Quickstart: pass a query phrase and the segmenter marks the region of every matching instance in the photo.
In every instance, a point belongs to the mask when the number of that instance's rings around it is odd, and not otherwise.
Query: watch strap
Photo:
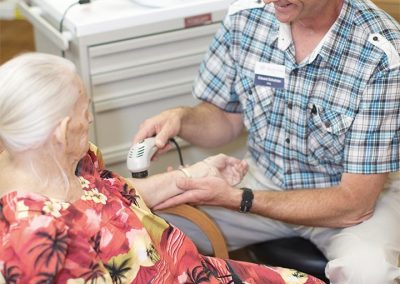
[[[239,211],[242,213],[246,213],[249,212],[252,206],[254,195],[252,191],[252,189],[244,187],[241,187],[243,188],[239,188],[243,191],[242,196],[242,198]]]

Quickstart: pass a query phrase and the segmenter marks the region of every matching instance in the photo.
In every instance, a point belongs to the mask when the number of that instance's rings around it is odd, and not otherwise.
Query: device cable
[[[62,35],[63,29],[63,24],[66,16],[69,10],[73,7],[77,5],[86,4],[91,2],[91,0],[80,0],[78,1],[73,3],[65,9],[65,10],[60,21],[59,27],[59,31]],[[61,52],[62,57],[66,58],[65,57],[65,52],[63,49]]]
[[[182,166],[184,166],[184,164],[181,150],[179,145],[174,138],[170,138],[169,141],[173,143],[175,146],[178,153],[180,164]]]

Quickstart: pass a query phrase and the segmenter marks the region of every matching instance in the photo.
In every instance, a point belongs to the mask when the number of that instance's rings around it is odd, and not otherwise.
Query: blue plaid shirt
[[[294,46],[290,37],[290,27],[283,25],[276,20],[272,4],[236,11],[227,16],[213,40],[206,55],[194,84],[193,93],[195,97],[211,103],[228,112],[243,113],[243,119],[248,132],[248,148],[261,170],[278,186],[287,189],[330,187],[339,183],[343,172],[369,174],[398,171],[400,167],[400,28],[398,23],[369,1],[361,0],[345,0],[341,13],[315,54],[300,64],[296,63]],[[254,69],[257,62],[267,62],[285,66],[285,87],[280,89],[256,85]]]

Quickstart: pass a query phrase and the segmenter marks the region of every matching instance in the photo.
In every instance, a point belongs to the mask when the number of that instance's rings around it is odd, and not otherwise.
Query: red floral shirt
[[[317,279],[297,271],[203,256],[199,254],[194,244],[182,232],[151,212],[132,186],[123,178],[102,168],[96,155],[97,149],[92,145],[86,156],[82,159],[77,170],[84,192],[80,200],[70,203],[56,200],[34,193],[11,192],[0,199],[0,283],[168,283],[322,283]]]

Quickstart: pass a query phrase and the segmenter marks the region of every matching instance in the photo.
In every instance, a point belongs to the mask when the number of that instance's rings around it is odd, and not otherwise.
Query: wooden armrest
[[[200,228],[206,235],[210,242],[214,252],[214,256],[220,258],[226,259],[230,257],[229,256],[225,240],[220,230],[212,219],[205,213],[199,209],[189,205],[184,204],[161,210],[159,211],[161,212],[176,215],[187,219],[192,222]]]

